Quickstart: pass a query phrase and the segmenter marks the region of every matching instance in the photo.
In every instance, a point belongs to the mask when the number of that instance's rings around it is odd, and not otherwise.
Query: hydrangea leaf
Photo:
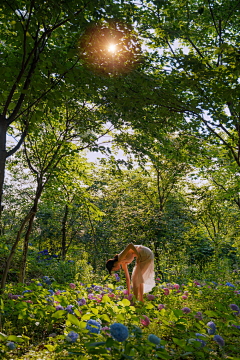
[[[76,316],[72,315],[73,314],[68,314],[68,319],[70,322],[78,327],[80,327],[80,323]]]
[[[59,310],[55,312],[52,316],[54,318],[58,319],[63,317],[66,313],[66,311],[64,310]]]

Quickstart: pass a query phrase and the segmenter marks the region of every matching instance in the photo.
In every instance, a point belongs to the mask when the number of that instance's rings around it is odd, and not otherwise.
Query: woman
[[[143,302],[143,294],[151,291],[155,284],[154,275],[154,256],[152,251],[148,248],[144,246],[140,245],[133,245],[131,242],[120,254],[116,254],[114,258],[107,261],[106,266],[111,275],[111,271],[115,271],[119,270],[121,265],[125,273],[128,292],[130,295],[130,279],[128,270],[127,265],[131,263],[136,256],[136,264],[133,270],[132,277],[131,277],[134,294],[137,300],[139,294],[139,300]]]

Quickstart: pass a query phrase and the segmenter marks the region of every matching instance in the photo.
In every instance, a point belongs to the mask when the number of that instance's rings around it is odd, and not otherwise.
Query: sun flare
[[[115,44],[111,44],[108,49],[109,52],[114,52],[116,49],[116,45]]]

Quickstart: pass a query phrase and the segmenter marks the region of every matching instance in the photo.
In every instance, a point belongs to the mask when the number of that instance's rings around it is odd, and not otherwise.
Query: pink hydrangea
[[[151,294],[148,294],[147,296],[148,300],[154,300],[155,298],[155,296]]]
[[[184,295],[188,296],[189,294],[187,290],[186,292],[185,290]]]
[[[187,296],[185,295],[183,295],[182,298],[183,300],[187,300]]]
[[[162,311],[160,310],[165,309],[165,306],[163,304],[159,304],[158,307],[159,311]]]
[[[177,290],[176,293],[181,293],[181,290]]]
[[[179,290],[179,284],[174,284],[174,288],[177,290]]]
[[[126,295],[128,295],[128,290],[124,289],[126,290],[123,290],[123,294]]]
[[[164,288],[163,291],[164,289],[164,295],[169,295],[169,293],[170,293],[168,288]]]
[[[113,298],[116,296],[112,293],[108,293],[108,297]]]
[[[60,295],[61,291],[60,293],[60,290],[57,290],[55,293],[55,295]]]
[[[160,281],[161,281],[161,279],[159,277],[155,280]]]
[[[72,283],[69,284],[69,285],[71,289],[75,289],[76,285]]]
[[[91,300],[95,299],[94,295],[91,293],[88,295],[88,299]]]
[[[33,301],[29,299],[30,300],[26,300],[27,303],[33,304]]]
[[[102,326],[102,330],[105,334],[106,335],[110,336],[110,328],[107,326],[103,327]]]
[[[150,322],[150,319],[145,315],[143,315],[144,319],[141,319],[141,321],[142,325],[146,327],[149,326]]]

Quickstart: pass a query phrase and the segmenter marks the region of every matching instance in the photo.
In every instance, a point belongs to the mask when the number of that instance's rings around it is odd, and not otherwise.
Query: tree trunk
[[[65,261],[66,253],[66,226],[68,214],[68,206],[66,203],[65,207],[65,211],[64,216],[62,222],[62,230],[61,228],[62,234],[62,261]]]
[[[33,223],[35,216],[35,212],[30,219],[29,222],[27,231],[25,235],[24,243],[22,260],[21,262],[19,278],[19,282],[24,283],[25,274],[27,257],[28,248],[29,240],[29,236],[31,232],[33,224]]]
[[[31,208],[31,210],[26,216],[23,221],[21,226],[17,234],[16,240],[13,246],[6,262],[5,268],[3,272],[1,283],[1,290],[0,292],[2,292],[5,287],[7,277],[10,265],[15,252],[17,246],[20,240],[22,231],[23,231],[24,227],[29,220],[34,214],[34,213]]]
[[[24,283],[25,274],[27,257],[28,248],[29,240],[30,232],[31,234],[34,219],[37,212],[38,203],[42,193],[43,189],[42,183],[42,179],[41,178],[38,180],[38,184],[35,197],[34,202],[32,209],[32,215],[30,219],[29,218],[29,223],[27,231],[25,235],[24,243],[22,260],[21,262],[19,278],[19,282]]]
[[[6,141],[7,127],[8,127],[6,119],[2,116],[4,115],[0,115],[0,236],[2,227],[1,222],[1,216],[3,208],[2,203],[3,188],[5,172],[5,167],[7,154],[6,147]]]

